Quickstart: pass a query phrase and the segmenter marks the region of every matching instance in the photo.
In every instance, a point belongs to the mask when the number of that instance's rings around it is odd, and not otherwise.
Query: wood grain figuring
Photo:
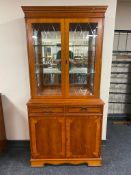
[[[104,27],[104,17],[107,6],[53,6],[55,7],[47,6],[26,6],[22,7],[25,14],[26,27],[27,31],[27,37],[28,55],[30,79],[31,97],[27,104],[29,120],[31,151],[31,166],[36,167],[43,166],[47,164],[52,164],[56,165],[65,163],[76,164],[86,163],[90,166],[101,166],[102,162],[101,155],[101,143],[102,123],[104,102],[100,98],[100,82],[101,74],[102,52],[102,47]],[[69,81],[69,26],[74,23],[85,24],[93,23],[97,24],[97,33],[94,72],[95,70],[94,79],[94,86],[85,87],[86,91],[84,94],[80,87],[81,85],[74,86],[76,85],[70,86]],[[44,86],[36,82],[35,65],[35,55],[32,36],[33,35],[32,24],[36,23],[42,27],[42,23],[55,24],[55,23],[60,24],[61,42],[61,85],[56,84],[50,88],[48,82],[44,84]],[[90,38],[89,44],[89,53],[88,51],[89,59],[88,70],[91,70],[92,56],[93,52],[90,51],[91,49],[92,41]],[[42,62],[42,48],[39,48],[39,58]],[[41,84],[44,79],[43,72],[41,72]],[[41,32],[39,32],[40,40],[40,44],[42,43]],[[90,30],[90,35],[92,34]]]
[[[49,158],[53,158],[53,157],[57,158],[64,157],[65,155],[65,119],[61,117],[46,117],[48,118],[42,117],[36,117],[38,118],[33,117],[31,119],[30,117],[31,129],[32,134],[33,132],[32,141],[33,145],[32,146],[32,156],[36,158],[45,158],[43,157]]]
[[[98,139],[100,143],[100,137],[95,133],[100,133],[100,127],[99,127],[101,124],[101,117],[99,116],[91,116],[83,117],[81,116],[73,117],[70,116],[66,118],[67,132],[66,130],[68,140],[67,142],[67,146],[68,150],[67,153],[67,157],[74,158],[87,158],[85,157],[92,158],[99,158],[100,156],[100,150],[99,146],[101,144],[97,142]]]
[[[3,152],[6,148],[6,139],[5,128],[3,114],[2,102],[1,97],[1,93],[0,95],[0,152]]]

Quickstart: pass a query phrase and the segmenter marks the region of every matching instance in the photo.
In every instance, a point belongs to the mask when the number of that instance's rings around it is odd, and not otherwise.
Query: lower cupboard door
[[[65,157],[65,121],[64,117],[31,117],[30,120],[30,127],[31,145],[31,150],[32,158],[60,158]]]
[[[96,158],[100,157],[100,152],[101,134],[101,121],[102,117],[100,116],[80,116],[72,117],[72,116],[66,118],[66,136],[67,140],[66,145],[66,157],[71,158]]]

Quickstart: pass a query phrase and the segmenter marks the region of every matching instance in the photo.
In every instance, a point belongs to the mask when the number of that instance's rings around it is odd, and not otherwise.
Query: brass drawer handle
[[[82,107],[81,106],[80,111],[85,112],[83,111],[87,111],[87,107]]]

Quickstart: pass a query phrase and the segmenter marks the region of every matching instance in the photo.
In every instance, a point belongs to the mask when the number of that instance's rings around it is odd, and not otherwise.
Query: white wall
[[[29,78],[27,56],[26,41],[26,37],[24,19],[24,15],[20,7],[20,6],[25,5],[45,5],[43,6],[50,5],[88,5],[108,5],[108,9],[106,14],[105,25],[104,39],[103,54],[102,73],[101,82],[101,97],[105,103],[104,113],[103,128],[103,133],[102,138],[106,140],[106,125],[107,117],[108,101],[110,80],[111,62],[112,54],[113,36],[115,17],[116,4],[116,0],[70,0],[24,0],[19,1],[17,0],[1,0],[0,3],[0,92],[4,93],[3,101],[5,122],[7,138],[11,140],[20,140],[29,138],[28,131],[28,120],[26,107],[26,103],[30,97]]]
[[[116,12],[116,16],[115,29],[120,30],[131,30],[131,1],[126,2],[122,1],[124,2],[120,2],[118,1]]]

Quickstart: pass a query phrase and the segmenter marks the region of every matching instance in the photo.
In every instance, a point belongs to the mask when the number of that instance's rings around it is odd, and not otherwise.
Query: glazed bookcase
[[[100,84],[102,57],[102,46],[105,12],[107,8],[106,6],[58,6],[50,7],[52,6],[36,7],[24,6],[22,8],[25,14],[26,27],[27,31],[27,36],[28,54],[30,78],[31,98],[27,103],[30,129],[31,155],[31,166],[35,167],[44,165],[49,163],[51,164],[70,163],[75,164],[82,163],[86,163],[90,166],[101,166],[101,137],[103,109],[104,104],[100,97]]]

